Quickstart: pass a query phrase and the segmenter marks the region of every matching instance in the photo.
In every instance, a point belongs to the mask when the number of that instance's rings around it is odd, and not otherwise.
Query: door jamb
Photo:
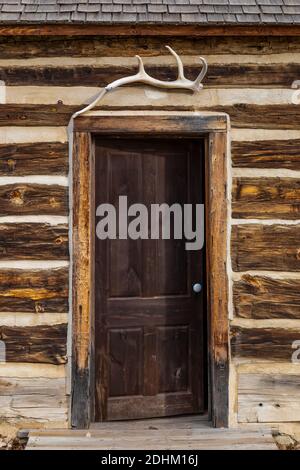
[[[93,115],[81,116],[74,121],[72,163],[72,287],[72,369],[71,412],[71,426],[77,428],[88,428],[93,419],[94,399],[93,387],[94,323],[93,264],[92,260],[94,233],[94,191],[93,187],[94,151],[92,137],[94,133],[105,135],[159,136],[189,138],[206,137],[206,235],[208,307],[208,365],[210,380],[210,408],[209,413],[214,427],[227,427],[229,410],[228,398],[229,390],[228,282],[227,270],[227,157],[228,115],[221,113],[210,113],[192,112],[178,113],[156,112],[126,114],[97,112]]]

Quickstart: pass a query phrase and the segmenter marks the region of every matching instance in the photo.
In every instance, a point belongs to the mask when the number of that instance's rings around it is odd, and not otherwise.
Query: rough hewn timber
[[[231,351],[234,358],[244,358],[280,362],[291,362],[292,358],[292,354],[296,351],[292,348],[294,341],[299,341],[300,337],[300,328],[296,329],[272,328],[259,327],[253,328],[237,326],[231,326]]]
[[[300,142],[299,138],[294,140],[274,140],[241,142],[237,141],[232,141],[232,163],[234,167],[265,168],[283,168],[295,170],[300,170]],[[274,135],[274,139],[276,139],[276,135]]]
[[[35,313],[50,312],[58,313],[68,312],[68,268],[58,268],[60,269],[38,270],[0,269],[0,312],[33,312]]]
[[[10,224],[0,224],[0,255],[2,260],[7,259],[32,259],[39,260],[44,259],[48,260],[59,259],[68,259],[68,227],[62,224],[55,226],[39,223],[10,223]]]
[[[173,135],[177,136],[185,131],[185,135],[194,136],[199,137],[199,132],[204,132],[210,130],[224,131],[227,127],[227,120],[225,115],[205,115],[189,114],[184,116],[176,115],[169,115],[155,116],[155,120],[151,114],[142,116],[128,115],[125,120],[123,115],[114,116],[107,114],[97,120],[92,116],[81,116],[73,122],[75,131],[94,132],[109,135],[118,135],[131,133],[135,134],[144,135],[154,134],[158,136]]]
[[[192,110],[191,106],[176,106],[176,101],[173,105],[166,106],[148,105],[144,106],[138,103],[136,105],[127,107],[128,110],[151,110],[160,109],[178,111],[182,110],[189,111],[195,110],[202,111],[212,111],[229,114],[232,128],[250,128],[273,129],[300,129],[300,106],[291,104],[281,105],[257,105],[241,103],[230,106],[217,106],[207,107],[195,106]],[[58,105],[10,104],[0,105],[0,126],[66,126],[74,112],[82,108],[82,104],[77,106],[60,104]],[[104,110],[119,110],[124,108],[117,106],[102,105],[99,109]],[[85,119],[89,118],[81,118],[81,123]]]
[[[180,55],[198,55],[219,54],[264,54],[295,53],[300,51],[300,36],[290,36],[287,42],[286,37],[287,32],[291,33],[293,28],[289,25],[283,36],[276,35],[272,38],[267,32],[265,24],[263,28],[263,35],[257,36],[259,30],[255,25],[255,36],[250,37],[243,34],[231,36],[223,35],[230,30],[227,24],[218,35],[205,37],[204,32],[208,30],[207,26],[201,31],[197,25],[200,37],[194,37],[189,36],[177,37],[174,33],[179,31],[178,24],[174,27],[172,33],[161,36],[157,35],[153,36],[148,35],[132,37],[132,29],[120,39],[120,24],[116,34],[107,36],[103,35],[84,36],[84,30],[81,36],[73,37],[68,34],[66,36],[58,35],[58,25],[52,25],[57,35],[45,36],[42,41],[40,37],[41,28],[39,24],[39,32],[32,30],[31,36],[24,36],[24,30],[14,30],[13,37],[3,37],[0,42],[0,59],[22,59],[32,57],[104,57],[133,56],[137,54],[145,56],[168,55],[169,53],[165,48],[165,44],[170,44]],[[91,35],[91,25],[88,25],[88,30]],[[27,26],[28,34],[30,34],[30,27]],[[154,31],[152,24],[150,33]]]
[[[281,318],[292,319],[300,319],[300,279],[275,279],[264,276],[253,276],[248,274],[244,274],[241,279],[233,283],[233,292],[234,312],[237,317],[259,319]]]
[[[296,375],[276,374],[240,374],[238,384],[238,421],[243,423],[284,422],[294,422],[300,420],[299,394],[300,390],[300,377]]]
[[[61,427],[65,427],[65,423],[67,419],[68,403],[68,398],[66,395],[66,379],[64,378],[25,377],[17,377],[0,377],[0,415],[4,420],[12,422],[20,423],[20,419],[25,420],[30,423],[34,422],[51,423],[56,422],[58,427],[61,422]]]
[[[227,203],[226,199],[227,163],[226,149],[227,145],[227,133],[211,133],[208,145],[208,164],[206,170],[206,179],[209,183],[206,188],[206,198],[208,207],[207,214],[207,236],[206,241],[207,245],[208,301],[210,306],[209,321],[210,338],[209,343],[209,352],[211,364],[211,383],[212,395],[211,400],[213,425],[217,427],[228,427],[228,388],[229,374],[228,321],[227,317],[228,307],[227,273],[226,268],[227,238]]]
[[[91,338],[91,326],[93,311],[92,297],[94,290],[91,263],[92,241],[92,212],[94,192],[91,187],[94,154],[91,150],[91,138],[89,133],[81,133],[75,132],[73,146],[73,205],[74,203],[72,241],[74,249],[72,278],[73,286],[73,315],[72,330],[73,336],[72,353],[72,426],[79,428],[84,428],[88,427],[91,419],[93,394],[90,389],[91,385],[92,369],[92,351],[94,338]]]
[[[300,239],[299,235],[300,225],[268,225],[246,224],[232,227],[231,251],[232,253],[232,263],[234,271],[241,271],[262,269],[263,270],[286,271],[299,271],[300,267]]]
[[[7,86],[41,85],[64,86],[96,86],[103,87],[115,80],[136,73],[137,69],[136,65],[129,66],[123,65],[110,66],[106,65],[100,66],[83,65],[71,66],[10,66],[1,67],[0,74],[0,80],[4,80]],[[292,63],[282,64],[224,64],[210,64],[207,74],[203,82],[206,87],[260,87],[284,88],[289,87],[300,73],[300,65]],[[160,65],[146,65],[146,70],[150,75],[162,80],[172,80],[177,78],[177,68],[175,64],[170,66]],[[199,65],[184,65],[185,75],[194,81],[199,73]]]
[[[6,362],[22,362],[37,363],[62,364],[66,362],[67,324],[58,324],[49,326],[41,325],[30,327],[16,327],[0,326],[0,340],[5,343],[6,355]]]
[[[271,219],[300,219],[300,181],[294,178],[256,178],[240,177],[233,179],[232,194],[233,201],[232,204],[232,213],[234,218]]]
[[[44,175],[66,175],[68,171],[68,147],[66,143],[54,142],[44,142],[40,143],[33,143],[27,144],[23,143],[13,144],[0,144],[0,171],[2,176]]]
[[[54,185],[28,184],[13,184],[0,186],[0,216],[9,215],[34,215],[41,214],[64,215],[68,215],[68,188],[62,186]]]
[[[0,126],[67,126],[71,117],[74,112],[83,106],[71,106],[60,104],[46,105],[24,104],[0,104]]]

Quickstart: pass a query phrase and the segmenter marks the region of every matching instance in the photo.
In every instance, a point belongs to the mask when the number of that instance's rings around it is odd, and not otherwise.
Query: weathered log
[[[300,129],[300,106],[295,104],[283,104],[261,105],[242,103],[241,103],[230,106],[213,106],[210,110],[229,114],[232,127],[235,128],[251,128],[255,129],[259,128],[264,129]]]
[[[47,105],[23,104],[0,104],[0,126],[66,126],[74,112],[83,106],[71,106],[59,104]]]
[[[232,204],[232,213],[234,218],[243,218],[266,219],[270,218],[279,219],[300,219],[300,181],[294,178],[250,178],[242,177],[233,179],[232,194],[233,201]]]
[[[1,37],[0,59],[23,59],[33,57],[102,57],[134,56],[136,54],[147,56],[167,55],[165,44],[171,44],[178,54],[185,55],[232,54],[275,54],[292,52],[293,53],[300,52],[300,39],[296,36],[290,36],[287,42],[286,36],[267,36],[252,37],[248,36],[216,36],[191,38],[171,36],[137,36],[133,37],[124,36],[120,37],[116,36],[86,36],[66,37],[58,36],[44,37],[42,41],[39,36],[25,36]]]
[[[49,312],[59,313],[68,312],[68,268],[58,268],[60,269],[38,270],[0,269],[0,312],[32,312],[36,313]]]
[[[68,227],[62,224],[55,226],[39,223],[17,223],[19,224],[10,223],[10,224],[0,224],[0,253],[1,259],[63,259],[68,259]]]
[[[157,109],[172,110],[187,110],[212,111],[229,114],[232,128],[250,128],[273,129],[300,129],[300,106],[292,104],[280,105],[257,105],[242,103],[236,104],[229,106],[213,106],[209,107],[193,106],[182,106],[178,107],[174,101],[174,105],[165,106],[152,104],[144,106],[138,104],[126,107],[129,110],[153,110]],[[0,104],[0,126],[66,126],[69,122],[71,115],[76,111],[82,108],[82,105],[65,105],[61,104],[55,105],[15,104]],[[109,105],[102,105],[93,109],[112,110],[118,110],[123,109],[121,106]],[[82,122],[88,118],[81,118]],[[289,118],[292,114],[293,119]]]
[[[293,346],[294,341],[299,341],[300,337],[300,329],[269,328],[261,327],[249,328],[238,326],[231,326],[231,349],[233,357],[238,358],[243,358],[282,362],[291,362],[294,351]]]
[[[234,167],[265,168],[285,168],[295,170],[300,170],[300,142],[299,138],[294,140],[274,140],[241,142],[237,141],[232,141],[232,163]],[[274,139],[277,137],[274,134]]]
[[[30,421],[45,422],[54,421],[64,426],[67,418],[68,404],[68,398],[66,394],[66,380],[65,378],[23,377],[19,377],[0,377],[0,416],[7,420],[14,420],[19,423],[21,419]]]
[[[233,283],[233,294],[234,312],[237,317],[259,319],[283,318],[290,319],[300,319],[300,279],[274,279],[264,276],[252,276],[244,273],[241,279]]]
[[[91,307],[91,288],[94,296],[91,262],[92,264],[91,227],[92,216],[90,200],[91,192],[91,180],[89,176],[92,165],[91,158],[93,154],[91,150],[91,140],[87,134],[75,132],[73,144],[73,171],[75,176],[73,184],[73,198],[75,210],[73,214],[72,241],[75,250],[73,260],[72,283],[72,303],[73,307],[72,336],[72,387],[71,420],[74,427],[86,428],[89,424],[91,410],[89,396],[89,386],[91,379],[91,373],[90,362],[95,360],[90,357],[91,344],[94,340],[91,336],[91,322],[92,318]],[[79,336],[82,341],[76,341]]]
[[[29,377],[31,378],[23,377],[0,377],[0,396],[9,396],[13,397],[18,396],[24,396],[39,395],[53,397],[60,399],[64,397],[66,393],[66,378],[53,378],[35,377],[37,378]]]
[[[255,422],[253,423],[272,422],[292,422],[300,420],[299,394],[300,388],[300,377],[296,375],[278,374],[240,374],[238,384],[238,421],[244,423]]]
[[[232,227],[232,237],[231,242],[232,262],[234,271],[240,271],[260,269],[264,270],[285,271],[299,271],[300,267],[300,239],[299,235],[300,225],[268,225],[246,224]]]
[[[103,87],[117,79],[136,73],[137,65],[105,65],[101,66],[81,65],[74,66],[2,66],[0,72],[0,80],[4,80],[7,86],[41,85],[66,86],[94,86]],[[221,64],[210,64],[207,74],[203,82],[206,87],[260,87],[284,88],[289,87],[300,73],[300,65],[295,63],[279,64]],[[170,66],[159,64],[146,66],[146,70],[150,75],[162,80],[173,80],[177,78],[177,68],[175,64]],[[185,65],[185,75],[193,81],[199,73],[199,65]]]
[[[31,327],[16,327],[0,326],[0,340],[4,342],[6,354],[6,362],[19,362],[61,364],[66,362],[67,324],[59,324],[48,326],[42,325]]]
[[[43,175],[66,175],[68,171],[68,147],[66,143],[54,142],[43,142],[41,143],[36,143],[2,144],[0,146],[0,169],[1,175],[5,176],[34,175],[38,174]]]
[[[68,215],[68,188],[62,186],[54,185],[28,184],[13,184],[0,186],[0,216],[7,215],[32,215],[43,214],[64,215]]]

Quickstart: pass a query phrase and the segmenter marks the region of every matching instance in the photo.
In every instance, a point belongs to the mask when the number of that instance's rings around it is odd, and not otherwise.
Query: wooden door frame
[[[227,427],[229,410],[228,400],[229,390],[228,282],[227,271],[227,223],[228,212],[227,205],[227,164],[228,116],[222,113],[180,112],[148,112],[112,113],[96,112],[92,115],[81,116],[75,120],[73,134],[72,171],[72,263],[72,379],[71,402],[71,426],[77,428],[88,428],[93,419],[94,399],[94,380],[93,376],[94,356],[94,275],[92,254],[94,250],[94,155],[93,134],[108,136],[144,136],[190,138],[206,138],[206,157],[206,258],[207,266],[208,334],[209,402],[209,415],[214,427]]]

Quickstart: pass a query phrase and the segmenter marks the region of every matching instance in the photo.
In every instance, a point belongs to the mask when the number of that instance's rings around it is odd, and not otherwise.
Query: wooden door
[[[203,251],[185,251],[185,240],[140,239],[100,240],[95,238],[95,415],[96,421],[154,417],[203,412],[204,406],[203,375],[204,361],[203,328],[203,293],[195,294],[192,289],[193,283],[204,282],[204,260]],[[128,205],[136,203],[150,204],[203,203],[203,143],[186,140],[100,139],[96,141],[95,152],[95,204],[110,203],[118,207],[119,196],[128,196]]]

